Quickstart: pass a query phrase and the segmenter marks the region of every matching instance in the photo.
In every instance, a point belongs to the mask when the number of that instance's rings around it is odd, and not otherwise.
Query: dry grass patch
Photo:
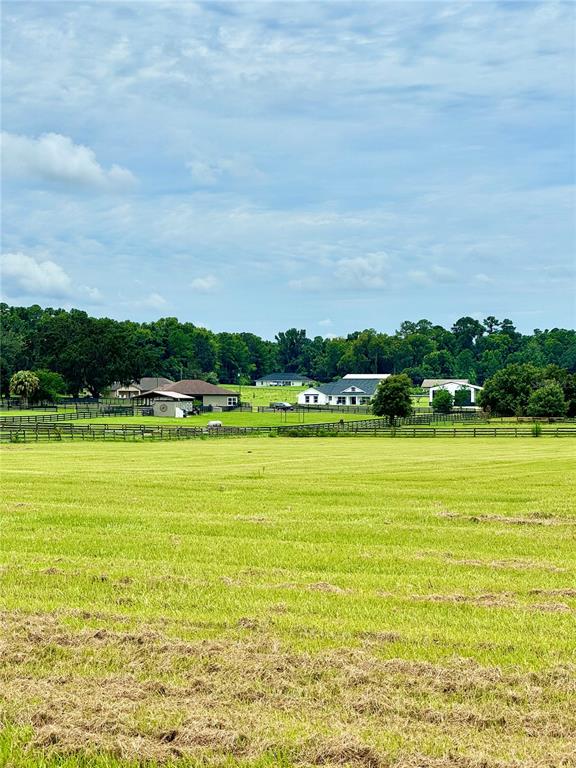
[[[290,652],[251,619],[241,623],[251,634],[244,640],[186,642],[145,626],[129,633],[86,627],[73,631],[52,615],[4,614],[6,640],[2,653],[2,696],[5,721],[32,728],[34,747],[60,754],[100,750],[122,758],[149,758],[161,762],[184,756],[212,759],[219,755],[254,760],[272,752],[289,754],[295,764],[372,767],[377,766],[476,765],[469,753],[482,752],[486,768],[502,765],[559,766],[576,743],[576,669],[563,666],[541,673],[487,667],[459,657],[443,664],[379,658],[373,644],[357,650],[341,649],[313,654]],[[498,756],[504,743],[512,750],[507,761]],[[385,636],[367,640],[393,642],[398,638]]]

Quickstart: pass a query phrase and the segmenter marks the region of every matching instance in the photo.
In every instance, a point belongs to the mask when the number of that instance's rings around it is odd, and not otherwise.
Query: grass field
[[[288,402],[292,404],[296,404],[298,395],[309,387],[298,386],[274,387],[247,386],[243,384],[240,388],[237,384],[221,384],[224,388],[239,392],[242,402],[250,404],[254,406],[269,406],[271,402]]]
[[[128,416],[104,416],[90,419],[90,423],[155,424],[162,424],[181,427],[197,427],[206,426],[210,421],[215,420],[221,421],[224,426],[268,426],[308,424],[337,422],[342,419],[346,421],[368,419],[375,418],[369,414],[360,414],[325,412],[271,412],[255,412],[231,411],[227,412],[213,412],[185,418]]]
[[[4,648],[0,669],[3,734],[0,738],[0,763],[17,768],[115,768],[150,761],[181,766],[352,766],[368,768],[552,768],[576,766],[576,553],[575,456],[572,441],[376,441],[369,438],[299,441],[262,439],[196,443],[15,445],[1,448],[3,484],[1,601]]]

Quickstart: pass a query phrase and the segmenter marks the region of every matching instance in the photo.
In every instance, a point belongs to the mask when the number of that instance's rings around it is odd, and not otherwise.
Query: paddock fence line
[[[391,426],[382,419],[297,425],[243,427],[222,427],[218,428],[137,424],[69,424],[39,423],[32,425],[0,425],[0,442],[8,443],[31,442],[49,442],[66,440],[89,441],[101,440],[116,441],[164,441],[256,435],[271,435],[297,438],[343,436],[368,436],[393,438],[526,437],[576,437],[576,425],[563,426],[539,425],[536,430],[534,425],[500,426],[461,426],[455,427]]]

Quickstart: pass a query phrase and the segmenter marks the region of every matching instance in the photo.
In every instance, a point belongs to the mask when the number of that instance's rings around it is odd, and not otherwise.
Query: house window
[[[310,401],[310,397],[309,395],[305,395],[305,402],[307,405]]]
[[[353,397],[350,397],[350,404],[352,405],[356,405],[357,401],[357,398],[355,396],[351,396]]]
[[[337,399],[337,405],[345,405],[346,403],[346,398],[343,396],[338,396]]]
[[[314,395],[313,397],[313,401],[314,403],[318,403],[318,395]]]
[[[237,398],[235,397],[228,397],[227,400],[227,404],[228,406],[232,406],[236,405],[237,401]]]

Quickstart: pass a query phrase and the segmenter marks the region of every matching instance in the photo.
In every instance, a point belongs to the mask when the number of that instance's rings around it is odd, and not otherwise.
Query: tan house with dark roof
[[[181,402],[186,404],[182,407],[191,407],[195,404],[200,403],[204,406],[211,406],[215,409],[238,405],[239,399],[239,393],[201,380],[191,379],[193,380],[183,380],[158,388],[141,393],[137,398],[152,405],[163,400],[164,404]],[[173,409],[168,407],[166,411]]]

